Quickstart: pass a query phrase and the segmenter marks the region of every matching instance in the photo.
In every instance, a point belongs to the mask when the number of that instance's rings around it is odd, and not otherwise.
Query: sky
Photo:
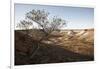
[[[56,16],[60,17],[65,20],[66,20],[67,23],[68,24],[63,27],[65,29],[87,29],[95,27],[94,26],[94,8],[80,7],[65,6],[61,6],[49,5],[45,5],[31,4],[17,4],[16,2],[15,6],[15,10],[14,8],[15,12],[15,28],[16,30],[16,25],[21,21],[19,20],[24,20],[25,18],[25,14],[34,9],[36,9],[43,10],[44,8],[44,10],[49,12],[50,13],[49,16],[50,18],[54,16]]]

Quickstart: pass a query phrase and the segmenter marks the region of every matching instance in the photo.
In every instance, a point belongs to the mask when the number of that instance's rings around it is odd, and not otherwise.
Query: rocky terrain
[[[15,30],[15,65],[19,65],[32,64],[38,64],[53,63],[68,62],[85,61],[90,61],[94,60],[94,29],[71,29],[69,30],[61,30],[59,33],[55,32],[52,33],[51,36],[47,37],[49,38],[41,41],[42,42],[37,41],[41,38],[42,33],[38,32],[40,31],[35,31],[35,32],[32,30],[28,31],[31,33],[27,35],[26,36],[26,31],[28,30]],[[35,53],[33,57],[31,57],[32,52],[34,52]],[[39,44],[39,48],[37,48],[37,44]]]

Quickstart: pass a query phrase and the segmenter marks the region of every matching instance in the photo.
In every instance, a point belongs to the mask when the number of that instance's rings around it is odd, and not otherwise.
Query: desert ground
[[[27,36],[25,35],[27,31],[28,30],[15,30],[15,65],[20,65],[33,64],[37,64],[54,63],[70,62],[87,61],[93,61],[94,59],[94,29],[65,29],[58,32],[53,32],[49,37],[48,35],[48,39],[45,39],[40,42],[38,41],[41,37],[42,33],[41,33],[37,30],[35,30],[35,33],[33,30],[29,30],[28,29],[29,33]],[[34,54],[31,58],[32,52],[34,52]],[[37,48],[37,43],[39,46],[39,48]]]

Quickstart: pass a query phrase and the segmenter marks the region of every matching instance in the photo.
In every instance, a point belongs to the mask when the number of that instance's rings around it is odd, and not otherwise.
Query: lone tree
[[[27,13],[26,12],[25,19],[25,20],[19,22],[21,23],[18,23],[17,27],[27,29],[25,30],[29,29],[30,26],[34,25],[35,22],[38,26],[38,29],[40,29],[39,32],[41,32],[45,35],[44,36],[43,35],[41,39],[39,39],[39,43],[40,42],[46,38],[48,38],[48,37],[52,32],[57,31],[66,24],[66,21],[59,17],[55,16],[54,15],[51,19],[48,15],[51,13],[44,11],[46,10],[34,10],[33,8],[33,10]],[[39,45],[37,45],[37,50],[39,47]],[[31,57],[33,57],[34,53],[34,51],[32,55]],[[37,51],[36,49],[35,53]],[[29,34],[28,32],[27,34]],[[34,27],[33,28],[34,30]]]

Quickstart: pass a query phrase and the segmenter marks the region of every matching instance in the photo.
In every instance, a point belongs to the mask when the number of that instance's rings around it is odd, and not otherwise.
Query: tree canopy
[[[17,24],[17,27],[27,29],[31,28],[29,27],[35,24],[32,24],[35,22],[38,26],[38,28],[42,30],[40,31],[47,35],[51,33],[56,30],[61,29],[59,28],[64,27],[62,26],[66,24],[66,21],[63,19],[59,17],[55,16],[51,17],[53,18],[48,17],[50,13],[45,11],[46,10],[37,10],[33,9],[33,10],[25,14],[25,20],[19,21],[21,22]],[[33,28],[34,28],[34,27],[33,26]]]

